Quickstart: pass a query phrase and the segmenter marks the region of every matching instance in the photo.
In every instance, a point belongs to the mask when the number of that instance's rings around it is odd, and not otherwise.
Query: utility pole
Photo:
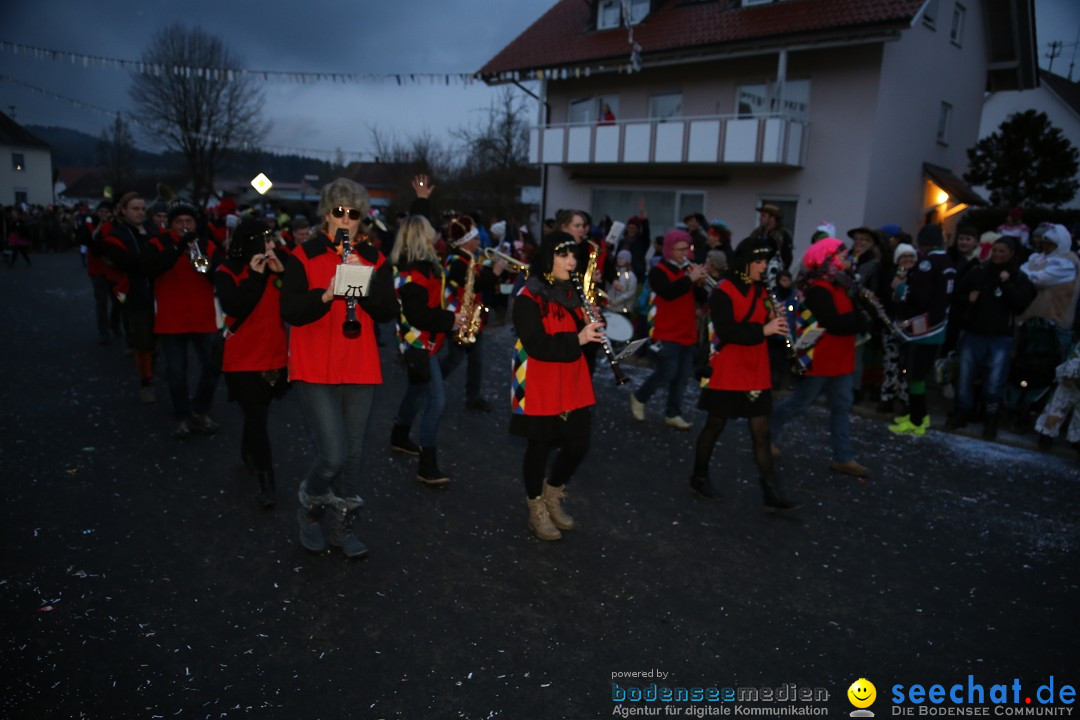
[[[1048,72],[1052,72],[1053,61],[1060,55],[1063,43],[1060,41],[1053,41],[1049,43],[1049,50],[1046,55],[1049,60]]]

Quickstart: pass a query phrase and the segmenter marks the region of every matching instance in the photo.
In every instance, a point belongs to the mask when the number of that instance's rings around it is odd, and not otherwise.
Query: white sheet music
[[[342,264],[337,267],[334,283],[334,295],[339,296],[351,295],[355,297],[368,297],[372,273],[374,268],[370,265],[356,264]]]

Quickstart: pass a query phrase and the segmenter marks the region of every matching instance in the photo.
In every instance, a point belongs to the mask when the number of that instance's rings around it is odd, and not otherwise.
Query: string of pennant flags
[[[145,125],[137,116],[129,115],[81,101],[4,75],[0,75],[0,82],[8,82],[47,97],[67,103],[79,108],[115,118],[122,117],[133,125],[146,129]],[[325,156],[331,159],[336,157],[339,150],[332,150],[267,144],[261,142],[257,144],[243,144],[235,146],[235,149],[252,152],[266,150],[275,153],[314,156]],[[366,157],[374,157],[369,153],[341,150],[341,154],[348,159],[353,157],[362,160]],[[199,138],[213,142],[222,140],[212,135],[200,135]]]
[[[403,73],[285,71],[277,70],[255,70],[240,68],[214,68],[183,65],[167,65],[53,49],[0,40],[0,53],[30,57],[37,60],[67,63],[84,68],[125,70],[158,77],[168,75],[201,78],[217,81],[228,81],[244,77],[295,84],[333,83],[354,84],[365,82],[395,82],[399,86],[409,84],[461,84],[468,85],[487,79],[506,81],[522,81],[589,77],[594,73],[616,72],[631,73],[641,70],[641,46],[634,41],[631,26],[628,39],[632,50],[629,62],[604,65],[536,69],[504,72],[488,76],[477,73],[435,73],[425,72]]]

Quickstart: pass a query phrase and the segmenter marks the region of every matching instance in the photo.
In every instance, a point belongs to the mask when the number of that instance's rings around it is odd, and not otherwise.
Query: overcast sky
[[[202,26],[207,32],[221,36],[247,69],[287,71],[403,73],[472,73],[551,7],[557,0],[407,0],[403,2],[316,0],[265,0],[261,3],[197,0],[187,2],[98,0],[90,4],[71,0],[6,1],[0,13],[0,40],[90,55],[137,60],[156,31],[175,22]],[[452,129],[478,121],[494,94],[482,84],[399,85],[395,82],[303,85],[269,81],[263,84],[267,119],[273,124],[265,143],[272,146],[346,151],[349,160],[372,150],[370,126],[403,139],[426,130],[443,138]],[[56,94],[110,110],[130,111],[128,71],[80,66],[0,53],[0,74]],[[0,108],[7,114],[13,104],[19,123],[70,127],[97,135],[111,117],[7,82],[0,82]],[[1080,24],[1080,0],[1036,0],[1040,63],[1046,67],[1048,42],[1058,40],[1066,44],[1053,69],[1064,76],[1075,56],[1074,78],[1080,79],[1080,54],[1076,46]]]

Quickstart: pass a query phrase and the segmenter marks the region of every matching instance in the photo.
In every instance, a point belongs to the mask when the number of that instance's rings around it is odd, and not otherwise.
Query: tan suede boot
[[[529,527],[539,539],[547,541],[552,541],[560,539],[562,535],[558,528],[553,524],[546,508],[543,497],[527,499],[530,514],[529,521]]]
[[[545,481],[543,485],[542,496],[545,506],[553,524],[560,530],[568,530],[574,528],[574,522],[572,517],[565,512],[561,504],[566,496],[565,486],[555,487],[551,486]]]

